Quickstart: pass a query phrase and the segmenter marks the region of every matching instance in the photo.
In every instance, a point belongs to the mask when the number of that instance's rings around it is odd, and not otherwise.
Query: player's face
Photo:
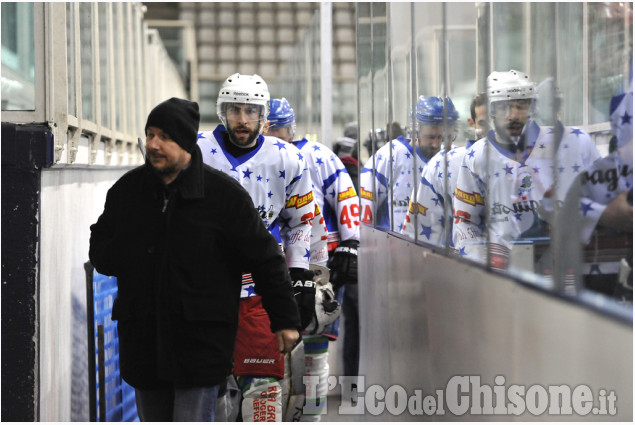
[[[273,129],[270,125],[265,133],[265,135],[276,137],[285,141],[289,143],[292,142],[294,134],[293,133],[291,127],[287,126],[288,127],[273,127]]]
[[[444,139],[444,129],[447,129],[446,134],[448,137],[452,134],[451,129],[442,125],[430,125],[420,124],[418,132],[418,146],[421,151],[428,159],[435,155],[439,151]]]
[[[178,175],[178,172],[188,164],[191,158],[191,154],[186,151],[164,131],[156,127],[150,126],[146,133],[146,155],[148,160],[152,166],[164,179]]]
[[[468,122],[471,128],[473,128],[477,140],[485,136],[488,130],[489,130],[489,126],[486,114],[486,105],[475,106],[475,120],[469,119],[468,118]]]
[[[260,132],[260,127],[263,109],[258,105],[233,103],[227,105],[226,113],[227,129],[231,142],[240,147],[246,148],[254,145]]]
[[[515,138],[521,135],[524,126],[528,120],[531,101],[530,99],[520,99],[514,100],[497,102],[493,104],[494,123],[497,134],[508,139]]]

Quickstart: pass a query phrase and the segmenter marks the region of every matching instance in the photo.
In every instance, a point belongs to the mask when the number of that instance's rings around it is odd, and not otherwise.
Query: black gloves
[[[315,302],[316,284],[314,280],[315,272],[313,271],[300,268],[290,268],[289,272],[292,282],[295,298],[299,309],[301,320],[301,330],[303,330],[310,324],[314,314],[315,308]]]
[[[355,240],[347,240],[342,242],[334,249],[329,265],[331,281],[335,292],[340,287],[347,283],[356,284],[358,279],[357,267],[358,267],[357,257],[358,253],[357,249],[359,242]]]

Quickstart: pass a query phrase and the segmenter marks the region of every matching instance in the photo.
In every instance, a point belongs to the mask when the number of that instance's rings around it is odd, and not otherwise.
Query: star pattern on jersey
[[[506,174],[510,174],[511,176],[513,168],[508,165],[510,164],[506,164],[506,166],[502,169],[505,170]]]
[[[204,133],[198,133],[197,140],[203,139],[206,137],[202,134]]]
[[[432,231],[432,227],[430,226],[426,226],[422,224],[421,227],[422,229],[420,235],[422,236],[426,236],[429,241]]]
[[[256,294],[255,289],[253,284],[243,287],[243,291],[244,289],[247,293],[247,296],[250,297]]]
[[[321,157],[319,157],[316,159],[316,163],[319,165],[323,165],[323,162]]]
[[[280,173],[279,177],[284,179],[285,177],[286,179],[286,172],[285,170],[281,170],[280,172],[279,170],[279,175]]]
[[[621,116],[622,121],[622,125],[625,124],[630,124],[632,119],[632,116],[628,114],[628,113],[626,110],[623,116]]]
[[[260,181],[258,182],[262,181],[263,177],[260,175],[257,176],[257,181]]]
[[[280,228],[283,229],[287,227],[290,227],[289,224],[291,220],[291,218],[285,218],[281,216],[279,216],[279,218]]]
[[[212,150],[211,148],[211,152],[214,156],[217,152],[217,151],[214,147]]]
[[[279,141],[274,144],[274,145],[278,147],[279,150],[284,149],[286,149],[286,146],[284,142]]]
[[[588,203],[582,202],[581,205],[582,211],[584,216],[586,216],[589,211],[593,211],[595,209],[592,207],[592,203]]]
[[[317,151],[321,150],[319,146],[318,145],[314,145],[311,147],[315,150],[313,151]]]
[[[467,255],[466,250],[465,252],[465,247],[461,247],[459,250],[458,254],[461,256],[463,256]]]
[[[579,136],[584,134],[584,132],[577,128],[574,128],[571,132],[571,134],[575,134],[577,138],[578,136],[579,138]]]
[[[310,258],[310,250],[305,248],[306,252],[304,256],[306,258]]]
[[[301,160],[301,162],[304,158],[300,152],[297,153],[299,160]]]
[[[270,190],[267,195],[268,198],[270,198],[274,195],[273,194]]]
[[[468,150],[467,156],[471,158],[473,158],[475,153],[475,152],[472,148],[469,152]]]
[[[242,171],[243,173],[243,177],[245,178],[249,178],[250,180],[250,175],[254,173],[253,172],[249,170],[249,168],[247,168],[247,170]]]

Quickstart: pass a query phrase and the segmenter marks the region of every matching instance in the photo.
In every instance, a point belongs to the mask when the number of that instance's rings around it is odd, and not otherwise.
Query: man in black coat
[[[263,225],[247,191],[230,177],[203,164],[201,152],[196,144],[199,121],[198,103],[172,98],[156,106],[149,115],[146,126],[146,164],[128,172],[108,191],[104,212],[91,227],[90,260],[99,273],[118,277],[118,294],[113,306],[112,319],[118,321],[121,376],[135,388],[140,419],[146,421],[212,421],[219,387],[230,372],[237,328],[242,271],[251,271],[271,322],[271,329],[276,335],[281,356],[292,348],[299,336],[300,319],[285,260],[274,238]]]

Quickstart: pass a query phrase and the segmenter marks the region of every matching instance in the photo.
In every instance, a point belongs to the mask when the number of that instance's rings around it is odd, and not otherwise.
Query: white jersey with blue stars
[[[249,193],[265,225],[283,247],[288,267],[309,269],[311,227],[315,209],[310,177],[306,170],[306,164],[299,150],[294,146],[274,137],[258,135],[257,148],[239,157],[234,157],[226,150],[224,136],[227,132],[223,125],[219,125],[215,130],[202,132],[198,136],[198,145],[202,152],[204,163],[227,174],[239,182]],[[244,278],[242,296],[253,295],[253,288],[246,287],[247,282]]]
[[[416,234],[418,240],[442,246],[445,244],[445,236],[446,228],[452,226],[453,216],[452,206],[456,184],[463,157],[467,149],[475,142],[471,140],[465,146],[451,148],[449,152],[442,150],[432,157],[424,169],[416,194],[413,189],[410,201],[408,211],[403,224],[402,233],[414,239]],[[446,180],[448,185],[447,191],[445,188]],[[453,246],[452,240],[449,246]]]
[[[314,195],[324,217],[328,233],[329,250],[333,249],[340,241],[352,240],[359,241],[359,200],[351,178],[339,157],[323,144],[309,141],[305,138],[293,142],[303,154],[309,168],[313,183]]]
[[[382,228],[399,232],[401,228],[407,212],[411,193],[414,187],[414,175],[420,176],[428,160],[418,148],[413,148],[410,144],[410,139],[400,136],[390,143],[383,146],[365,163],[360,176],[360,197],[362,221],[366,223],[372,223]],[[392,203],[390,199],[392,189]],[[390,150],[392,146],[392,157]],[[393,222],[391,227],[391,217]]]
[[[541,222],[540,211],[551,211],[554,203],[561,203],[574,179],[597,159],[599,154],[590,136],[577,128],[560,126],[558,133],[562,135],[559,146],[555,144],[554,127],[539,127],[535,122],[529,121],[525,135],[525,149],[514,153],[493,142],[495,135],[493,130],[466,151],[458,177],[454,201],[455,219],[453,229],[453,242],[460,255],[483,262],[487,255],[485,227],[486,206],[489,206],[489,232],[492,266],[506,269],[512,242],[521,238],[534,236]],[[554,171],[558,171],[557,190],[553,191]]]

